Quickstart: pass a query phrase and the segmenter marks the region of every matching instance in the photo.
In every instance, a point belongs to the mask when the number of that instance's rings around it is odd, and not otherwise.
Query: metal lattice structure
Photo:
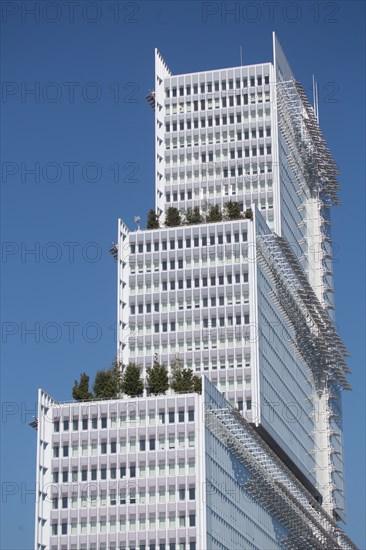
[[[280,310],[292,326],[295,335],[294,344],[297,351],[313,371],[315,381],[320,382],[329,377],[345,389],[351,389],[344,375],[350,372],[345,362],[344,356],[348,353],[333,324],[312,289],[300,265],[291,250],[285,239],[274,234],[262,235],[257,238],[258,252],[258,259],[262,267],[269,275],[273,282],[273,295]]]
[[[154,90],[150,90],[147,96],[146,95],[146,99],[149,104],[154,111],[155,111],[156,101],[155,95],[155,91]]]
[[[313,109],[309,103],[301,84],[292,79],[288,81],[281,81],[277,83],[277,103],[279,124],[288,148],[288,161],[301,187],[307,186],[312,197],[315,193],[326,206],[339,204],[337,193],[339,185],[337,181],[338,169],[321,132]]]
[[[288,536],[281,544],[289,550],[358,550],[352,542],[285,465],[265,443],[245,419],[228,405],[226,408],[218,408],[206,407],[205,420],[207,428],[219,439],[251,474],[251,479],[244,484],[244,488],[270,512],[287,530]]]

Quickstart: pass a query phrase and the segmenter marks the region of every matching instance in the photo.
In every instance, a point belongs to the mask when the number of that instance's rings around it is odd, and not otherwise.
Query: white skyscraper
[[[173,76],[157,50],[155,54],[155,88],[147,97],[155,112],[156,181],[156,207],[160,228],[132,231],[120,220],[114,253],[118,263],[118,360],[123,368],[131,362],[140,365],[144,378],[155,356],[169,368],[178,357],[184,365],[205,378],[202,394],[151,396],[102,402],[58,404],[41,391],[38,424],[38,480],[40,491],[36,516],[36,550],[74,549],[169,550],[356,548],[335,522],[345,519],[344,501],[341,390],[348,387],[344,357],[347,353],[335,329],[332,283],[332,256],[329,214],[330,206],[337,203],[337,169],[320,131],[317,118],[274,36],[273,62]],[[182,223],[170,221],[171,208],[179,209]]]

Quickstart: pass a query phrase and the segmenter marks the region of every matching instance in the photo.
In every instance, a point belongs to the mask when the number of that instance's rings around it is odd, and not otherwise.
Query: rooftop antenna
[[[319,124],[319,114],[318,95],[318,85],[316,81],[315,82],[315,77],[316,76],[312,75],[313,83],[313,105],[314,113]]]
[[[241,66],[243,66],[242,53],[242,46],[240,46],[240,60]]]
[[[140,216],[135,216],[134,219],[134,221],[137,225],[137,231],[141,230],[140,229],[140,218],[141,220]]]

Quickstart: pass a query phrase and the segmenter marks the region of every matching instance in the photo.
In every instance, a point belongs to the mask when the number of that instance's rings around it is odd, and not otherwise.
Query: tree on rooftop
[[[159,218],[155,211],[152,209],[151,209],[148,214],[147,221],[147,229],[155,229],[159,228]]]
[[[191,369],[184,367],[182,361],[177,357],[172,363],[171,368],[171,380],[170,385],[174,392],[179,393],[188,393],[193,391],[193,373]]]
[[[168,377],[168,373],[167,369],[164,365],[160,364],[155,354],[153,365],[147,372],[147,386],[153,395],[165,394],[169,387]]]
[[[143,382],[141,378],[141,374],[140,369],[135,363],[130,363],[124,370],[122,375],[122,379],[121,388],[122,392],[132,397],[140,396],[143,392],[144,387]]]
[[[80,401],[89,400],[93,398],[93,394],[89,390],[89,376],[84,372],[80,374],[80,381],[75,380],[74,385],[72,389],[72,396],[76,401]]]
[[[193,209],[189,208],[185,213],[185,223],[189,225],[198,224],[202,223],[203,222],[203,218],[200,212],[199,206],[195,206]]]
[[[211,223],[218,222],[222,221],[222,213],[220,208],[219,205],[210,205],[208,213],[206,217],[206,222]]]
[[[251,208],[247,208],[245,212],[245,218],[252,220],[253,220],[253,212]]]
[[[115,361],[111,368],[107,370],[99,370],[96,374],[94,383],[93,387],[95,398],[100,399],[109,399],[118,398],[121,391],[121,372],[118,364]]]
[[[169,207],[166,212],[165,217],[165,225],[168,227],[173,227],[180,226],[181,224],[181,217],[178,209],[174,207]]]
[[[225,220],[237,220],[242,218],[240,207],[239,203],[234,201],[229,201],[225,203],[224,208],[224,216]]]
[[[193,391],[200,394],[202,393],[202,378],[196,375],[194,375],[192,380],[193,384]]]

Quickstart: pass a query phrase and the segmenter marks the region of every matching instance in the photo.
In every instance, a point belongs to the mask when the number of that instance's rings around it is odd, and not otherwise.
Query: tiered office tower
[[[167,550],[319,549],[356,548],[335,522],[345,521],[344,500],[341,389],[347,389],[345,357],[346,351],[334,327],[330,206],[337,203],[337,169],[318,127],[316,108],[311,107],[300,84],[296,81],[275,35],[273,39],[274,62],[173,76],[157,50],[155,54],[155,88],[147,98],[155,112],[156,206],[160,229],[130,231],[120,219],[114,254],[118,263],[118,360],[123,368],[130,363],[138,363],[144,378],[155,356],[170,369],[176,359],[203,377],[203,394],[152,396],[106,402],[59,404],[40,391],[38,425],[38,481],[40,490],[36,516],[36,550],[74,549]],[[216,204],[221,212],[228,201],[237,203],[243,215],[208,223],[205,219]],[[188,210],[198,207],[196,223],[168,226],[168,208],[177,207],[183,220]]]

